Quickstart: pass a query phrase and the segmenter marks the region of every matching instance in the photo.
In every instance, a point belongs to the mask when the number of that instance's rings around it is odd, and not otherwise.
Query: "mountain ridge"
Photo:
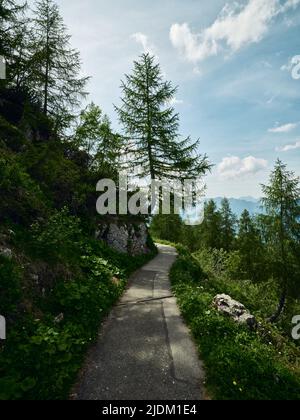
[[[233,198],[234,197],[228,198],[233,213],[240,217],[244,210],[248,210],[251,215],[257,214],[262,212],[261,205],[260,201],[261,199],[249,196],[245,196],[247,197]],[[224,198],[225,197],[213,197],[209,199],[214,200],[219,210],[220,206],[221,208],[221,203]]]

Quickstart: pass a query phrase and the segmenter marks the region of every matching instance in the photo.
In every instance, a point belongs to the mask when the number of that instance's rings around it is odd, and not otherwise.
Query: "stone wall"
[[[132,223],[117,221],[109,221],[111,222],[104,223],[100,225],[96,233],[96,238],[105,242],[112,248],[121,253],[124,253],[136,256],[149,253],[148,240],[149,233],[145,223],[141,222]]]

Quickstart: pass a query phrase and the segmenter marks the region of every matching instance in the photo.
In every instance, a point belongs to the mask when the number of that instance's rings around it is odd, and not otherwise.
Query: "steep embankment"
[[[219,276],[209,275],[202,270],[199,260],[180,247],[181,255],[171,269],[171,279],[173,290],[179,303],[183,316],[190,327],[198,345],[201,357],[204,361],[207,375],[207,386],[209,393],[217,400],[300,400],[300,393],[299,366],[300,354],[299,350],[289,337],[285,337],[283,333],[278,327],[267,324],[262,320],[259,309],[260,299],[259,285],[253,286],[244,281],[229,281]],[[212,305],[215,295],[222,293],[226,293],[250,306],[261,325],[257,330],[252,331],[246,326],[242,326],[223,316]]]
[[[108,165],[103,169],[93,170],[87,166],[87,154],[53,133],[51,121],[39,112],[39,107],[32,104],[26,93],[5,90],[0,92],[0,315],[6,318],[7,337],[0,345],[0,399],[61,399],[67,397],[87,349],[96,336],[101,321],[121,294],[129,274],[150,258],[152,254],[133,257],[113,251],[103,243],[94,239],[96,227],[99,222],[95,216],[95,185],[99,179],[111,176],[115,172]]]

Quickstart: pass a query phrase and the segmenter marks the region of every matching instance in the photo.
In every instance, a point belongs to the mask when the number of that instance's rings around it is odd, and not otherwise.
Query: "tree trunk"
[[[283,197],[282,190],[283,192],[283,187],[282,174],[280,180],[281,197],[280,198],[280,238],[281,256],[281,260],[282,264],[281,269],[281,280],[284,279],[284,284],[285,284],[279,303],[277,310],[270,319],[270,322],[275,323],[279,318],[284,308],[286,301],[287,296],[287,292],[286,279],[287,279],[286,272],[286,259],[285,245],[284,216],[284,208]]]
[[[49,86],[49,82],[50,62],[50,49],[49,45],[50,41],[50,22],[49,11],[48,9],[47,24],[46,45],[46,62],[45,75],[44,96],[44,114],[47,115],[48,111],[48,97],[49,91],[48,93]]]
[[[275,313],[270,317],[268,321],[272,323],[278,322],[277,321],[282,313],[285,306],[287,296],[287,292],[286,289],[285,289],[282,294],[280,299],[278,307]]]

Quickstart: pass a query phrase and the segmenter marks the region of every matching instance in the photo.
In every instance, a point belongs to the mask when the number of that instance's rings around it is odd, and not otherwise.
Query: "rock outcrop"
[[[149,238],[148,230],[145,224],[141,222],[133,223],[127,223],[119,221],[111,221],[100,225],[98,230],[96,233],[96,238],[103,241],[107,243],[107,245],[121,253],[128,254],[133,256],[146,254],[150,252],[148,244],[148,236]]]
[[[236,323],[248,325],[251,328],[256,328],[257,322],[254,316],[250,314],[250,312],[246,309],[244,305],[239,302],[234,300],[229,296],[225,294],[220,294],[215,297],[213,303],[219,312],[227,316],[231,317]]]
[[[12,259],[13,255],[13,253],[11,249],[3,246],[0,246],[0,255],[6,258],[11,259]]]

